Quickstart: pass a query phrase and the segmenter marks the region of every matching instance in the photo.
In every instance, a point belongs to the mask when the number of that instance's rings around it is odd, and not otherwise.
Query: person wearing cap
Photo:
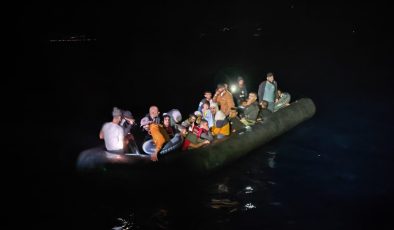
[[[231,108],[235,106],[233,98],[233,95],[228,91],[224,85],[225,84],[218,84],[216,92],[213,98],[213,101],[217,103],[218,103],[219,106],[221,111],[227,116],[229,113]]]
[[[135,120],[131,112],[127,110],[126,110],[122,112],[122,119],[120,123],[121,126],[123,127],[125,135],[125,145],[126,149],[125,150],[126,152],[139,153],[139,151],[137,145],[135,141],[134,135],[131,132],[131,130],[134,126],[135,128]]]
[[[243,102],[245,102],[247,99],[248,91],[247,91],[243,77],[239,76],[237,79],[237,85],[233,88],[232,92],[236,100],[237,106],[241,106]]]
[[[151,155],[151,160],[153,161],[157,161],[158,159],[158,155],[161,150],[166,142],[168,142],[170,139],[167,133],[163,127],[159,124],[155,123],[145,116],[141,121],[140,123],[143,128],[152,136],[152,139],[155,145],[155,150]]]
[[[122,111],[116,107],[114,107],[113,110],[112,114],[113,118],[111,122],[108,122],[103,125],[101,131],[100,129],[99,138],[104,140],[105,144],[106,150],[111,153],[124,153],[125,143],[125,135],[124,130],[119,124],[122,118]]]
[[[264,100],[268,102],[268,109],[271,111],[275,110],[274,109],[274,105],[278,100],[277,91],[278,87],[277,83],[274,79],[274,77],[273,73],[267,73],[266,78],[266,80],[262,82],[259,86],[258,91],[258,98],[260,102]]]
[[[122,119],[120,125],[124,128],[124,132],[125,134],[129,134],[131,130],[132,126],[133,128],[135,124],[135,119],[133,117],[132,113],[130,111],[126,110],[122,112]]]

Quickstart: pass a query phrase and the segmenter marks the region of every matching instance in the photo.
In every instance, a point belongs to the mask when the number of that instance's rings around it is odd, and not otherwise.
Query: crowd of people
[[[247,131],[258,122],[263,122],[274,112],[289,105],[291,97],[289,93],[279,90],[273,73],[267,73],[264,81],[260,83],[257,93],[252,91],[248,93],[243,77],[237,77],[237,86],[232,86],[230,91],[227,84],[218,84],[214,95],[209,91],[204,91],[204,97],[200,102],[196,111],[190,114],[187,119],[182,121],[182,116],[180,111],[176,109],[170,110],[161,117],[159,109],[156,105],[150,106],[148,114],[142,118],[140,122],[144,135],[142,142],[144,152],[150,154],[152,161],[157,161],[159,154],[163,154],[178,148],[185,150],[199,148],[212,142],[217,139]],[[131,112],[114,107],[112,112],[113,120],[104,124],[100,132],[99,137],[104,140],[106,150],[111,153],[121,154],[128,153],[139,153],[140,151],[132,132],[133,128],[138,126]],[[152,147],[152,151],[146,150],[149,143]]]

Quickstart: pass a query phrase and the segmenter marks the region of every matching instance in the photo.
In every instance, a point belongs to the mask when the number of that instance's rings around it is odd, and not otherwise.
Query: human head
[[[239,76],[237,79],[238,85],[243,86],[244,84],[244,80],[242,76]]]
[[[277,92],[278,96],[281,96],[282,94],[282,90],[278,89]]]
[[[118,109],[120,108],[114,107],[113,108],[112,114],[113,118],[113,122],[118,123],[121,121],[122,114],[122,110]]]
[[[212,93],[210,91],[206,91],[204,92],[204,96],[207,100],[211,100],[212,96]]]
[[[125,112],[124,110],[122,114],[123,116],[124,117],[129,119],[133,119],[133,116],[131,112],[127,110],[125,110]]]
[[[268,106],[268,102],[266,100],[262,100],[260,103],[260,105],[262,109],[266,109]]]
[[[237,108],[233,107],[232,107],[229,114],[229,117],[232,118],[236,117],[238,114]]]
[[[155,118],[158,117],[160,112],[159,111],[158,107],[154,105],[152,105],[149,109],[149,114],[151,118]]]
[[[204,111],[209,109],[210,105],[211,104],[207,101],[205,101],[202,106],[202,107]]]
[[[202,113],[199,111],[195,111],[194,114],[196,117],[196,123],[199,124],[200,124],[202,117]]]
[[[189,114],[189,118],[188,119],[191,124],[195,122],[197,118],[196,115],[192,114]]]
[[[178,125],[178,129],[182,136],[186,136],[188,132],[186,127],[182,125]]]
[[[206,119],[202,119],[200,123],[200,128],[204,129],[208,131],[209,129],[209,125],[207,120]]]
[[[169,127],[171,124],[170,125],[171,117],[170,116],[166,114],[166,115],[163,116],[163,124],[165,127]]]
[[[220,121],[225,120],[226,116],[223,112],[219,110],[219,111],[216,112],[215,117],[215,121]]]
[[[266,77],[267,81],[271,82],[271,84],[274,80],[274,74],[272,72],[268,72],[270,73],[267,73]]]
[[[220,84],[217,85],[217,90],[221,93],[222,92],[226,89],[225,84],[220,83]]]
[[[140,126],[143,127],[147,132],[149,129],[149,125],[153,122],[147,117],[143,117],[145,118],[142,118],[140,122]]]
[[[218,110],[219,110],[218,105],[217,103],[213,102],[210,104],[210,110],[213,116],[214,115],[215,115]]]
[[[252,103],[257,100],[257,94],[254,92],[250,92],[248,98],[248,103]]]

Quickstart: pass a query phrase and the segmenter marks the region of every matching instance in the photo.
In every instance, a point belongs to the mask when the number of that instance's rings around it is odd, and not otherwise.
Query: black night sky
[[[327,167],[332,176],[341,169],[352,171],[356,175],[357,189],[344,186],[342,193],[327,206],[322,205],[314,208],[328,211],[317,212],[313,224],[308,224],[306,215],[312,207],[309,192],[296,198],[305,201],[305,207],[287,208],[285,214],[268,214],[277,219],[293,216],[298,225],[284,226],[273,221],[266,225],[258,223],[260,216],[248,215],[249,229],[262,229],[266,227],[273,229],[336,229],[371,228],[392,229],[393,205],[393,148],[391,137],[392,125],[394,44],[392,7],[389,3],[325,1],[320,3],[306,0],[296,1],[279,1],[254,3],[245,1],[199,3],[198,1],[178,3],[93,3],[65,2],[22,6],[17,18],[17,33],[20,44],[16,74],[21,77],[13,79],[25,99],[17,105],[30,117],[22,121],[24,129],[33,130],[34,134],[27,139],[29,159],[24,160],[22,172],[27,181],[18,184],[28,195],[20,201],[25,210],[38,215],[26,226],[44,228],[59,225],[77,228],[82,215],[73,213],[81,202],[77,190],[83,190],[76,181],[75,162],[79,152],[100,143],[97,136],[102,124],[109,120],[113,106],[128,109],[138,118],[146,114],[151,103],[158,105],[162,113],[177,107],[185,115],[194,111],[205,90],[213,91],[219,82],[233,82],[239,74],[245,77],[249,91],[255,91],[267,72],[273,72],[280,88],[291,93],[293,98],[311,97],[317,106],[313,129],[322,149],[336,136],[343,135],[343,146],[363,145],[366,149],[350,148],[341,155],[334,147],[328,155],[332,160]],[[316,183],[323,189],[337,186],[318,179],[297,184],[301,187]],[[308,160],[300,163],[292,156],[294,168],[308,167]],[[27,218],[20,209],[13,207],[15,219]],[[350,191],[360,192],[360,199],[352,200]],[[282,166],[276,174],[291,173],[290,169]],[[244,219],[237,219],[231,229],[238,229]],[[123,210],[123,206],[118,204],[108,209]],[[186,224],[175,225],[178,229],[191,227]],[[323,173],[317,168],[308,173],[316,174]],[[178,223],[176,214],[171,223]],[[340,214],[334,214],[338,210],[347,210]],[[81,228],[90,229],[85,222]],[[76,38],[77,41],[58,41]],[[105,229],[112,228],[106,221]],[[91,226],[100,226],[100,220]],[[354,204],[346,203],[348,197]],[[117,220],[101,213],[106,218]],[[333,136],[328,135],[330,127]]]

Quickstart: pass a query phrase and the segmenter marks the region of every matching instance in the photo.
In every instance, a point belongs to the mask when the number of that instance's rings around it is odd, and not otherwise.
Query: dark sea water
[[[129,33],[115,33],[127,23],[113,27],[107,21],[95,35],[97,41],[89,43],[57,44],[41,41],[48,51],[45,55],[48,75],[27,78],[23,89],[31,103],[24,105],[24,111],[35,118],[25,122],[25,126],[37,131],[29,148],[37,150],[34,161],[25,161],[33,170],[25,170],[22,195],[18,194],[20,206],[14,207],[17,220],[11,222],[12,226],[25,226],[32,229],[394,229],[394,222],[394,165],[392,133],[393,128],[392,75],[393,46],[390,37],[378,36],[384,29],[377,21],[360,25],[356,32],[351,32],[352,25],[347,20],[331,21],[329,16],[310,13],[315,20],[303,18],[294,21],[287,19],[272,27],[264,25],[264,36],[255,36],[254,20],[238,20],[233,30],[227,33],[218,32],[224,24],[220,21],[210,22],[211,27],[178,24],[173,25],[171,20],[157,31],[151,27],[138,28]],[[274,71],[280,88],[291,93],[293,99],[308,97],[316,104],[316,113],[314,117],[228,166],[208,176],[197,178],[172,178],[159,184],[135,184],[124,177],[110,179],[83,175],[77,172],[75,166],[80,151],[99,145],[98,133],[103,123],[111,119],[110,115],[113,106],[131,110],[136,118],[141,118],[152,104],[157,104],[162,112],[178,107],[185,116],[194,110],[206,89],[213,90],[219,81],[230,81],[240,74],[246,78],[249,89],[256,91],[266,72]],[[26,69],[18,69],[24,74],[30,72]]]

